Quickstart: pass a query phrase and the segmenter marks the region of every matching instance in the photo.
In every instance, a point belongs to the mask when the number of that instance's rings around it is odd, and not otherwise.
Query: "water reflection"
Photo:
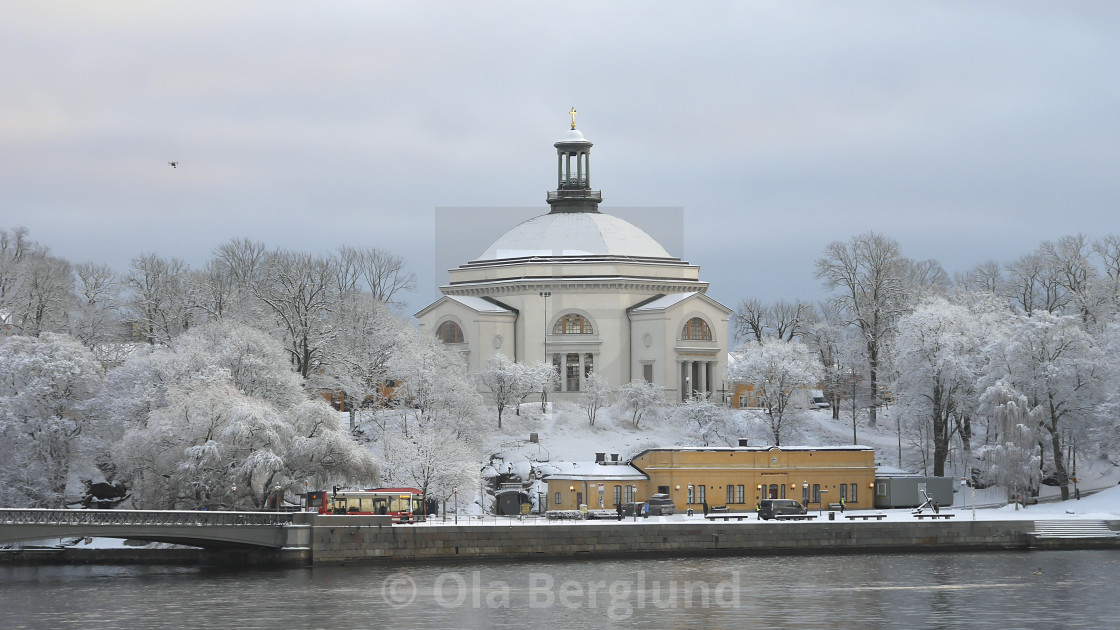
[[[1067,552],[686,558],[451,565],[343,566],[272,570],[166,567],[0,567],[3,602],[0,617],[3,628],[368,628],[372,627],[501,628],[857,628],[1109,628],[1120,615],[1120,551]]]

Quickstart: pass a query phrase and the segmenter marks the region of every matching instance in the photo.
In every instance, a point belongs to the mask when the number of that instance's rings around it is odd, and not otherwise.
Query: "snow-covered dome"
[[[540,256],[617,256],[659,258],[673,258],[658,242],[641,229],[626,221],[608,214],[585,212],[555,212],[533,218],[514,227],[500,236],[477,260],[491,260]]]

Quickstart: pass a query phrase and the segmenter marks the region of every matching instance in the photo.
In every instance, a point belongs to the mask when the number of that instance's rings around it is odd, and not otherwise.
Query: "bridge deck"
[[[73,536],[127,538],[213,548],[250,547],[281,548],[288,544],[288,530],[295,526],[293,513],[260,512],[117,510],[0,509],[0,543],[5,543]]]

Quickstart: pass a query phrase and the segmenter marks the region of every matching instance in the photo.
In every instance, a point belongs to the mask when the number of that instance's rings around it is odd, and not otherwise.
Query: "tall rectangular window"
[[[847,502],[847,484],[839,484],[840,496],[841,501]]]
[[[555,492],[554,502],[554,506],[559,507],[562,503],[561,492]]]
[[[734,486],[730,484],[726,486],[726,503],[730,504],[735,502],[734,499]]]
[[[696,503],[695,498],[695,490],[693,485],[689,485],[687,489],[687,503],[691,504]]]
[[[643,364],[643,376],[644,380],[648,383],[653,383],[653,364]]]
[[[736,485],[736,503],[745,503],[745,485]]]
[[[615,485],[613,495],[614,493],[614,498],[613,505],[616,505],[622,502],[622,486],[618,485]]]
[[[566,356],[566,384],[565,391],[574,392],[580,391],[580,383],[579,354],[575,353],[568,353]]]
[[[594,370],[594,365],[593,354],[587,352],[584,356],[584,376],[585,378],[591,374]]]
[[[852,483],[850,486],[850,502],[854,503],[858,502],[858,497],[857,492],[858,484]]]
[[[698,500],[697,502],[702,504],[706,502],[706,485],[699,485],[697,490],[698,494]]]
[[[562,354],[552,354],[552,363],[555,374],[558,378],[565,373],[563,367],[562,358]],[[563,383],[558,383],[557,386],[563,389],[564,385]]]
[[[629,485],[625,487],[625,497],[627,503],[634,502],[634,493],[635,487]]]
[[[813,484],[813,498],[812,503],[820,503],[821,501],[820,484]]]

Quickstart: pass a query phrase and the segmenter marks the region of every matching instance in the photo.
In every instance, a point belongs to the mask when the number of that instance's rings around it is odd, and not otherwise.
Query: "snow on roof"
[[[699,294],[701,292],[684,292],[678,293],[668,294],[634,309],[633,312],[661,310],[672,306],[691,297]]]
[[[482,298],[471,296],[453,296],[446,296],[446,297],[478,312],[484,312],[507,313],[511,311]]]
[[[576,256],[599,255],[659,258],[673,258],[658,242],[641,229],[622,219],[607,214],[586,212],[559,212],[537,216],[520,224],[501,235],[477,260],[491,260],[540,256]]]
[[[890,466],[876,466],[876,477],[925,477],[922,475]]]
[[[647,480],[649,476],[628,464],[604,464],[596,462],[555,462],[548,467],[554,472],[547,472],[543,475],[542,479],[569,480]]]

